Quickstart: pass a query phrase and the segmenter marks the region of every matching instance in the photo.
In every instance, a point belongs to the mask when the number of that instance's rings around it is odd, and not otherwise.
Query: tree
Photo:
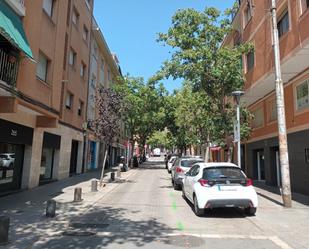
[[[143,150],[147,140],[155,130],[164,130],[164,109],[163,105],[164,101],[164,96],[166,95],[166,91],[162,84],[158,85],[156,81],[150,79],[146,84],[142,78],[126,76],[126,77],[119,79],[120,83],[115,85],[115,90],[123,95],[123,119],[130,134],[130,140],[132,144],[138,143],[141,149]]]
[[[109,146],[111,145],[114,139],[120,132],[122,113],[122,104],[123,96],[115,91],[114,89],[102,87],[98,89],[96,97],[96,106],[97,110],[96,117],[91,123],[91,126],[94,131],[97,138],[104,143],[105,147],[105,152],[100,180],[100,185],[102,186],[103,179],[106,160]]]
[[[162,67],[157,77],[165,77],[182,78],[191,84],[193,92],[199,92],[201,95],[194,104],[205,107],[206,117],[205,125],[198,131],[203,138],[202,132],[208,136],[207,143],[210,141],[215,141],[220,144],[224,144],[227,138],[233,131],[233,119],[234,111],[228,97],[233,91],[242,89],[244,82],[242,67],[242,55],[253,49],[250,44],[230,46],[223,46],[224,40],[232,30],[231,22],[228,15],[232,12],[228,12],[221,14],[216,8],[206,8],[202,13],[193,9],[180,10],[176,12],[172,19],[172,25],[166,34],[160,32],[158,41],[172,48],[172,55],[170,60],[164,62]]]

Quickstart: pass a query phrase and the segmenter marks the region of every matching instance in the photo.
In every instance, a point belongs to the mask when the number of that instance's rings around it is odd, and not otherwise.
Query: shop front
[[[3,194],[20,189],[21,185],[23,165],[25,144],[31,146],[33,137],[33,129],[28,127],[0,119],[0,178],[0,195]]]
[[[61,141],[61,137],[50,133],[44,132],[43,141],[40,172],[40,184],[48,183],[48,182],[52,181],[53,177],[53,170],[57,155],[59,155],[60,145]]]

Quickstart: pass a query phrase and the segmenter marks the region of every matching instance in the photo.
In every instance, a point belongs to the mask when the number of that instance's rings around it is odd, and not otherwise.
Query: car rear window
[[[213,168],[204,168],[203,173],[203,179],[209,180],[224,179],[226,178],[231,179],[245,179],[245,176],[240,169],[233,167],[217,167]]]
[[[199,162],[203,162],[203,160],[198,160],[194,159],[196,160],[192,159],[194,160],[190,159],[192,160],[182,160],[181,162],[181,166],[184,167],[190,167],[194,164]]]

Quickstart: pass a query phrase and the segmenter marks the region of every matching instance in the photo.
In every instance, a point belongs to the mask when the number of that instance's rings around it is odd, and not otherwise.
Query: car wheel
[[[197,217],[198,215],[199,217],[203,215],[204,213],[204,209],[200,209],[198,206],[198,204],[196,196],[194,194],[194,199],[193,197],[194,201],[194,211]]]
[[[184,185],[182,188],[182,196],[185,200],[186,199],[185,190],[184,189]]]
[[[176,184],[174,181],[173,187],[174,185],[174,190],[180,190],[181,188],[179,184]]]
[[[249,207],[245,209],[245,213],[250,216],[254,216],[256,212],[257,208],[253,207]]]

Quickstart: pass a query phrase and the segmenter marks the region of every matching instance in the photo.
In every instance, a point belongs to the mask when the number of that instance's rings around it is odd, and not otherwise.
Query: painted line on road
[[[168,237],[177,236],[192,236],[209,239],[243,239],[262,240],[269,240],[271,241],[282,249],[294,249],[285,242],[278,237],[277,236],[273,236],[253,235],[241,235],[221,234],[203,234],[183,233],[170,233],[172,234],[167,234]]]

